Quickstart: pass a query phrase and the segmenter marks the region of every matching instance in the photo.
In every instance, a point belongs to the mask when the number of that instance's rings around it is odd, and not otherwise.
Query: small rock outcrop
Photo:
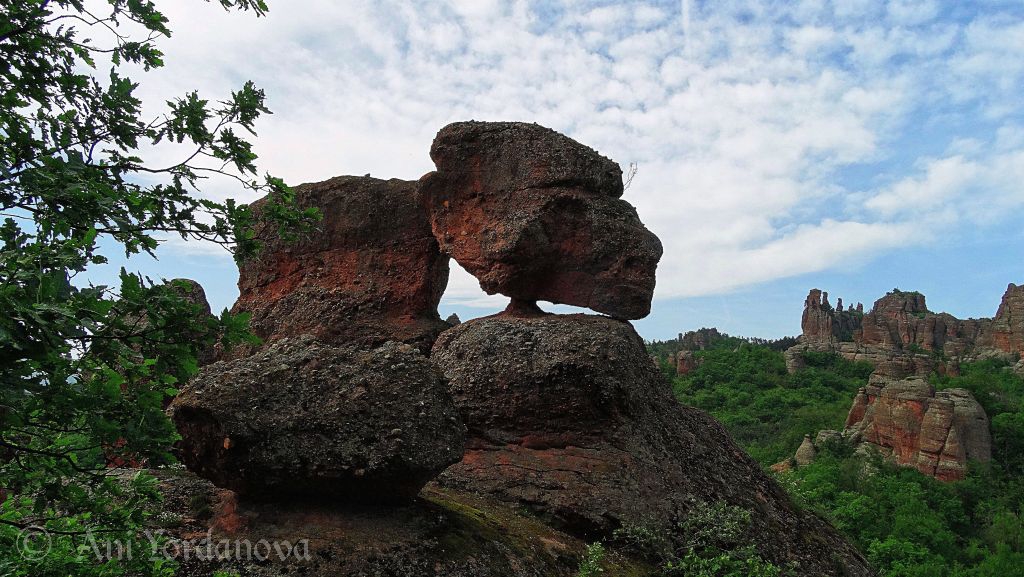
[[[993,322],[992,329],[992,345],[997,349],[1017,354],[1024,353],[1024,285],[1020,286],[1010,283],[1004,295]]]
[[[969,392],[963,389],[950,389],[938,391],[919,376],[896,381],[879,375],[873,375],[868,386],[858,392],[846,422],[847,432],[856,433],[859,440],[879,447],[897,463],[913,467],[925,474],[947,481],[964,478],[969,460],[985,462],[991,460],[991,441],[988,418],[980,405]]]
[[[319,207],[323,217],[316,229],[296,242],[282,241],[274,224],[260,219],[266,199],[251,204],[257,219],[256,236],[265,246],[258,256],[240,265],[239,296],[233,311],[251,313],[251,330],[266,342],[285,337],[310,334],[327,343],[378,346],[389,340],[409,343],[427,354],[437,334],[449,327],[438,316],[437,306],[448,281],[448,257],[441,254],[425,214],[415,199],[416,183],[394,179],[384,180],[369,177],[339,176],[323,182],[299,185],[294,190],[298,207]]]
[[[716,343],[726,338],[716,327],[708,328],[704,327],[695,331],[690,331],[679,336],[680,344],[683,350],[693,351],[697,351],[709,349]]]
[[[265,499],[334,499],[355,502],[391,502],[411,500],[429,480],[462,456],[465,431],[441,377],[422,354],[408,345],[393,343],[369,350],[325,344],[309,336],[282,339],[249,357],[214,363],[202,369],[172,404],[172,417],[182,437],[179,448],[180,458],[192,471],[243,496]]]
[[[795,463],[799,466],[803,466],[812,463],[817,456],[817,450],[809,435],[805,435],[804,439],[795,454],[794,459]]]
[[[693,351],[687,350],[683,350],[676,353],[675,360],[676,374],[680,376],[688,375],[691,372],[698,366],[698,360],[695,356]]]
[[[454,399],[470,432],[464,460],[443,472],[437,483],[452,490],[470,490],[527,508],[560,529],[591,539],[604,536],[623,524],[642,524],[666,531],[686,516],[693,502],[723,500],[752,512],[757,545],[764,555],[779,563],[797,562],[805,575],[870,575],[865,561],[829,525],[792,505],[784,491],[732,441],[723,426],[704,413],[677,403],[670,388],[648,356],[642,338],[624,321],[589,315],[550,315],[525,318],[502,315],[469,321],[440,335],[431,357],[446,373]]]
[[[655,283],[655,268],[663,252],[660,240],[643,226],[634,208],[619,197],[624,193],[619,165],[570,138],[538,125],[513,122],[460,122],[443,127],[433,142],[430,155],[438,169],[419,180],[419,195],[441,248],[478,279],[483,290],[489,294],[500,293],[521,301],[546,301],[586,307],[618,318],[637,319],[648,315]]]

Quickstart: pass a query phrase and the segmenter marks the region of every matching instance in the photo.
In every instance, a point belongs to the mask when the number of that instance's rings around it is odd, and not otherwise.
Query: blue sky
[[[312,0],[301,6],[276,0],[267,19],[221,12],[216,6],[180,1],[167,9],[175,36],[162,44],[168,67],[145,76],[140,91],[154,114],[165,99],[195,89],[214,99],[250,78],[266,91],[274,114],[259,123],[261,167],[296,184],[348,173],[415,179],[433,168],[427,154],[435,131],[449,122],[466,119],[534,121],[564,132],[625,165],[636,162],[639,171],[625,197],[665,245],[652,316],[635,324],[644,337],[663,339],[704,325],[734,334],[773,337],[798,333],[803,298],[812,286],[866,306],[893,287],[923,291],[931,308],[962,316],[992,316],[1007,282],[1024,283],[1024,109],[1024,3],[912,1],[662,2],[520,1],[413,2]],[[204,284],[216,309],[232,304],[237,274],[229,257],[211,247],[171,240],[160,249],[160,262],[133,261],[132,265],[155,277],[192,277]],[[502,309],[504,298],[485,296],[466,273],[455,270],[441,308],[467,319]],[[249,201],[227,183],[211,182],[203,194]],[[180,152],[161,148],[148,152],[156,162]],[[99,282],[110,277],[110,267],[92,272]]]

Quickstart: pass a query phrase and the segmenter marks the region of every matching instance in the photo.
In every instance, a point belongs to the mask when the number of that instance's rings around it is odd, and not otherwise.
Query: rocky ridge
[[[958,319],[947,313],[934,313],[927,308],[925,296],[920,293],[894,290],[876,301],[870,312],[864,313],[862,307],[845,309],[832,308],[828,301],[828,294],[816,289],[811,290],[806,300],[801,324],[802,332],[799,344],[786,351],[787,365],[792,372],[801,366],[800,352],[808,350],[835,352],[850,360],[871,362],[883,374],[897,379],[912,375],[927,376],[933,372],[956,374],[960,363],[985,358],[1016,359],[1024,352],[1024,286],[1010,284],[993,319]]]

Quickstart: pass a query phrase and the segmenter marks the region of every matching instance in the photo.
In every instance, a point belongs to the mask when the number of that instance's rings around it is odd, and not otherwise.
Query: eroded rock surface
[[[828,303],[827,293],[812,288],[807,298],[802,318],[800,344],[786,352],[787,366],[791,373],[802,367],[799,352],[806,350],[833,351],[850,360],[871,362],[883,375],[899,379],[910,375],[926,376],[934,372],[945,374],[958,374],[960,363],[986,358],[1012,359],[1024,350],[1024,288],[1010,283],[995,318],[971,319],[958,319],[947,313],[936,313],[928,310],[924,295],[918,292],[892,291],[875,302],[871,310],[865,314],[862,308],[834,309]]]
[[[992,335],[993,346],[998,349],[1017,354],[1024,352],[1024,285],[1018,286],[1011,283],[1007,288],[993,322]]]
[[[455,402],[468,427],[470,439],[465,457],[437,479],[442,487],[471,490],[528,508],[554,526],[589,539],[604,536],[623,524],[641,524],[664,530],[685,517],[695,502],[723,500],[753,512],[752,534],[763,555],[778,563],[798,562],[806,575],[871,575],[866,563],[828,524],[794,506],[784,492],[732,440],[721,425],[705,413],[678,403],[630,324],[605,317],[587,315],[517,317],[502,315],[466,322],[440,335],[431,358],[446,372]]]
[[[914,467],[923,473],[944,480],[964,479],[968,461],[989,461],[991,457],[991,441],[988,418],[980,405],[969,392],[963,389],[951,389],[936,391],[926,380],[916,377],[896,381],[876,374],[872,376],[868,386],[860,390],[855,398],[846,422],[847,433],[858,433],[859,440],[881,447],[897,463]]]
[[[182,437],[179,447],[180,459],[194,472],[244,496],[268,499],[335,499],[356,502],[391,502],[411,499],[433,476],[462,457],[465,430],[443,381],[424,355],[408,345],[392,343],[370,350],[326,344],[307,336],[281,339],[250,357],[218,362],[203,368],[172,403],[172,417]]]
[[[458,122],[441,129],[433,143],[430,155],[438,169],[420,179],[419,194],[441,248],[478,279],[483,290],[490,294],[500,293],[524,301],[548,301],[586,307],[620,318],[635,319],[648,315],[655,282],[655,268],[662,254],[661,241],[643,226],[634,208],[619,198],[623,192],[620,166],[589,148],[552,130],[533,124],[510,122]]]
[[[676,374],[680,376],[688,375],[691,372],[698,366],[698,360],[694,354],[694,352],[689,350],[681,350],[674,356],[675,360]]]
[[[438,316],[437,306],[448,280],[448,257],[441,254],[424,212],[415,199],[415,183],[396,179],[382,180],[369,177],[341,176],[323,182],[300,185],[294,189],[299,208],[318,207],[324,215],[316,230],[295,243],[279,239],[276,227],[265,223],[257,227],[257,237],[266,245],[259,255],[240,266],[239,296],[233,311],[252,313],[251,328],[264,342],[308,333],[325,342],[373,347],[390,340],[412,344],[427,354],[437,334],[449,327]],[[255,214],[263,214],[265,199],[252,204]]]

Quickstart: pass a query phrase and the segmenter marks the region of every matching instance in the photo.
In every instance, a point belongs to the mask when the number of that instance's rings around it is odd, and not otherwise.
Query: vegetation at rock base
[[[993,462],[986,464],[972,464],[965,480],[943,483],[911,469],[888,464],[878,455],[854,455],[854,448],[837,440],[825,443],[814,462],[778,476],[797,502],[827,518],[863,551],[885,577],[998,577],[1024,575],[1024,379],[1010,372],[1005,362],[990,360],[962,365],[960,376],[931,377],[937,388],[965,388],[971,391],[989,414],[993,436]],[[805,353],[807,368],[787,376],[782,353],[748,343],[734,348],[696,352],[697,366],[689,375],[673,378],[679,400],[707,410],[723,422],[737,441],[765,466],[791,457],[805,434],[813,434],[822,429],[841,429],[856,390],[865,384],[871,367],[825,353]]]
[[[788,375],[782,353],[760,345],[744,343],[735,349],[721,348],[696,352],[697,367],[687,375],[675,377],[674,385],[677,396],[683,403],[708,411],[725,425],[736,440],[758,461],[769,465],[791,456],[805,434],[840,427],[844,421],[854,394],[865,382],[872,369],[868,363],[851,363],[832,355],[810,352],[805,357],[807,368],[795,374]]]
[[[795,567],[780,567],[763,559],[754,547],[750,545],[747,533],[750,522],[750,512],[723,502],[708,503],[699,502],[694,504],[685,521],[681,522],[670,535],[639,525],[628,525],[615,531],[611,540],[613,546],[638,558],[646,560],[655,568],[652,577],[778,577],[797,575]],[[602,572],[601,562],[605,555],[605,546],[599,542],[589,545],[580,565],[578,577],[591,577]]]
[[[0,7],[0,286],[0,571],[4,575],[168,575],[173,569],[167,561],[150,559],[150,544],[140,536],[147,504],[157,497],[154,479],[140,473],[128,482],[116,482],[107,471],[107,462],[118,459],[156,465],[172,460],[168,452],[176,434],[162,410],[164,401],[196,368],[196,351],[220,341],[225,345],[246,338],[245,318],[205,318],[175,284],[157,284],[122,270],[119,287],[85,286],[75,278],[89,266],[103,264],[112,252],[152,254],[169,235],[219,243],[242,259],[258,250],[249,227],[251,217],[246,206],[204,199],[198,192],[208,177],[232,178],[239,188],[271,195],[270,212],[286,235],[303,229],[317,214],[293,209],[289,189],[275,177],[256,178],[256,156],[247,140],[259,115],[267,113],[263,92],[249,82],[217,104],[193,92],[167,103],[165,113],[144,119],[135,81],[124,71],[148,71],[164,64],[156,40],[171,35],[167,20],[149,0],[112,0],[97,7],[78,0],[7,0]],[[137,554],[98,559],[89,546],[90,536],[134,547]],[[154,166],[141,156],[156,145],[181,147],[181,162]],[[219,0],[223,7],[265,14],[264,0]]]

